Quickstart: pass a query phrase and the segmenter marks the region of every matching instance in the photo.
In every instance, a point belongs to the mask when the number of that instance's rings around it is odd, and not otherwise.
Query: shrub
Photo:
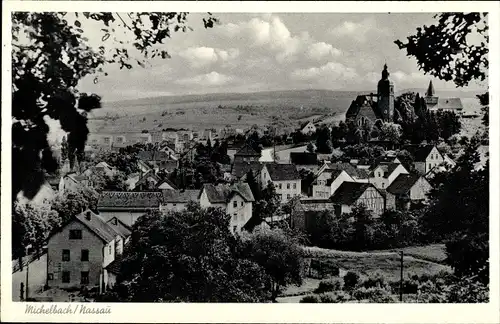
[[[348,271],[344,277],[344,289],[347,290],[351,290],[355,288],[359,281],[359,276],[356,272]]]
[[[318,287],[315,291],[315,293],[319,294],[327,292],[331,292],[341,290],[342,282],[338,279],[331,279],[327,280],[323,280],[319,283]]]
[[[321,303],[341,303],[349,301],[350,299],[349,295],[347,293],[340,291],[336,291],[338,292],[332,292],[320,294],[319,297],[321,301]]]
[[[395,302],[396,300],[391,294],[391,292],[383,288],[375,287],[368,288],[360,287],[353,291],[352,295],[356,300],[363,301],[367,300],[369,302],[382,303],[386,303]]]
[[[371,276],[364,280],[361,284],[362,287],[367,288],[372,288],[376,287],[381,288],[385,288],[388,286],[386,282],[384,277],[380,274],[378,273],[376,274]]]
[[[320,303],[321,301],[320,297],[317,295],[310,295],[303,297],[300,301],[300,303]]]
[[[453,303],[487,303],[489,300],[489,287],[485,285],[480,282],[474,281],[470,279],[462,279],[455,284],[451,286],[448,295],[448,302]]]

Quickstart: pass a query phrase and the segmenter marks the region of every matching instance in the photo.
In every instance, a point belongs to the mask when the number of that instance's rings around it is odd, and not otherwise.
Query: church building
[[[387,64],[385,64],[382,72],[382,76],[378,84],[376,95],[372,93],[368,94],[358,95],[349,108],[346,113],[346,120],[354,120],[359,126],[366,124],[373,125],[377,119],[384,121],[392,121],[394,114],[394,102],[395,98],[394,93],[394,84],[389,78],[389,74]]]
[[[463,107],[462,102],[460,98],[441,98],[436,96],[432,81],[430,81],[426,94],[424,98],[428,111],[453,111],[459,114],[463,111]]]

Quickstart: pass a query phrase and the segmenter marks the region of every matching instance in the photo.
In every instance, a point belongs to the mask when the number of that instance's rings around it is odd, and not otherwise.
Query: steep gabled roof
[[[358,168],[349,163],[343,162],[339,162],[337,163],[329,163],[327,164],[327,168],[331,170],[342,170],[344,171],[352,177],[354,177],[360,179],[366,179],[369,177],[369,173],[367,171]]]
[[[156,187],[157,188],[159,188],[161,185],[166,184],[173,188],[174,190],[178,188],[177,187],[174,183],[169,180],[170,179],[165,178],[165,179],[159,182],[158,183]]]
[[[141,176],[134,186],[138,187],[140,185],[145,183],[149,178],[153,178],[157,183],[161,181],[161,179],[155,174],[153,170],[151,170],[147,172]]]
[[[301,180],[300,175],[295,165],[293,164],[266,163],[265,166],[268,171],[272,181],[282,181]]]
[[[351,205],[355,203],[360,197],[369,187],[373,187],[373,185],[369,183],[349,182],[343,182],[331,198],[334,203],[344,205]]]
[[[126,224],[116,217],[114,217],[109,220],[106,223],[110,226],[117,232],[119,233],[121,237],[125,239],[126,238],[130,236],[132,231],[131,227]]]
[[[300,127],[300,130],[304,129],[308,124],[312,123],[315,124],[311,121],[313,120],[307,120],[309,121],[302,122],[299,127]]]
[[[246,144],[235,153],[235,156],[252,156],[252,157],[256,156],[260,157],[261,155],[261,154],[255,151],[250,145]]]
[[[148,209],[159,208],[160,203],[163,197],[161,192],[130,192],[108,191],[103,191],[100,195],[98,202],[98,209],[139,209],[143,210]]]
[[[405,194],[409,192],[415,183],[420,179],[420,175],[406,174],[400,174],[391,184],[387,189],[387,192],[397,195]]]
[[[223,184],[216,185],[210,184],[204,184],[203,189],[206,193],[209,201],[212,203],[227,203],[231,199],[234,194],[238,194],[242,196],[247,202],[251,202],[255,201],[251,189],[247,183],[236,183],[231,185]]]
[[[351,104],[346,113],[346,119],[352,118],[356,118],[362,108],[367,116],[374,120],[378,119],[382,119],[383,117],[379,111],[377,102],[375,100],[371,100],[371,95],[358,95],[354,101],[353,100]]]
[[[429,145],[423,145],[415,146],[415,145],[404,147],[413,155],[415,163],[416,162],[425,162],[430,153],[433,149],[435,146],[431,144],[427,144]],[[442,155],[439,151],[438,149],[438,152]]]
[[[377,168],[381,168],[383,170],[385,179],[386,178],[388,177],[402,164],[397,163],[385,162],[381,162],[375,167],[371,173],[372,176],[373,174],[373,173]]]
[[[191,201],[196,202],[198,199],[200,192],[201,191],[197,189],[193,190],[187,189],[189,190],[167,190],[163,191],[163,203],[187,203]]]
[[[327,180],[326,185],[329,186],[330,186],[335,179],[337,179],[337,177],[345,171],[341,170],[331,170],[331,177]]]
[[[304,152],[290,152],[290,161],[292,164],[299,165],[317,165],[318,163],[318,157],[316,153]]]
[[[260,162],[252,161],[250,162],[237,162],[233,164],[231,172],[232,176],[238,179],[246,175],[250,170],[253,172],[254,176],[258,174],[262,168],[262,164]]]
[[[75,216],[76,219],[82,223],[87,227],[95,234],[105,242],[108,243],[115,239],[117,236],[121,236],[121,234],[108,224],[99,216],[93,213],[93,212],[89,210]],[[90,219],[88,219],[87,215],[90,215]]]

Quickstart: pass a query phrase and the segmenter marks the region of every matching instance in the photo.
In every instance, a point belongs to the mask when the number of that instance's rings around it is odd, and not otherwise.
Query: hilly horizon
[[[360,94],[374,92],[375,90],[358,91],[348,90],[305,89],[301,90],[277,90],[249,92],[232,92],[226,93],[220,92],[197,94],[175,95],[151,96],[134,99],[104,101],[102,103],[111,107],[118,105],[134,106],[139,105],[147,105],[155,103],[165,103],[176,104],[206,101],[245,100],[247,96],[255,100],[256,95],[261,99],[279,99],[285,97],[302,97],[305,95],[313,97],[333,95],[336,97],[349,97]],[[479,90],[464,90],[460,89],[454,90],[446,90],[436,89],[436,95],[444,97],[475,98],[475,95],[482,92]],[[427,88],[406,88],[408,89],[396,90],[396,96],[406,92],[417,92],[422,94],[426,92]]]

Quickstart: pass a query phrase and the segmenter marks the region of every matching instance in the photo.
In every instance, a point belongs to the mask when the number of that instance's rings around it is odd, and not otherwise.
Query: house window
[[[48,280],[53,280],[54,278],[53,273],[48,273]]]
[[[233,215],[233,220],[236,221],[237,221],[237,217],[238,215],[239,214],[235,213]]]
[[[242,208],[244,206],[244,202],[242,200],[241,205]]]
[[[81,279],[80,283],[83,285],[88,285],[89,283],[89,271],[82,271],[81,274]]]
[[[80,230],[70,230],[69,235],[69,239],[73,240],[78,239],[82,239],[82,231]]]
[[[174,206],[172,207],[176,207],[176,203],[171,204]]]
[[[112,253],[112,249],[111,245],[109,245],[108,252],[110,255]]]
[[[290,183],[287,183],[287,189],[290,189]]]
[[[237,202],[238,201],[233,201],[233,208],[237,208],[238,207]]]
[[[430,162],[428,168],[431,169],[431,165]]]
[[[290,194],[287,194],[287,199],[290,199]]]
[[[296,189],[296,183],[293,183],[293,189]]]
[[[278,185],[279,190],[280,189],[282,189],[282,185],[280,182]]]
[[[81,252],[81,261],[89,261],[89,250],[87,249],[82,249]]]
[[[383,189],[385,187],[385,183],[383,183],[381,185]]]
[[[123,138],[122,137],[118,137],[117,139],[117,143],[122,143],[123,142]]]
[[[70,281],[70,272],[68,271],[63,271],[62,274],[62,282],[65,283],[69,283]]]
[[[63,249],[62,252],[62,261],[70,261],[70,250],[66,249]]]
[[[105,137],[104,139],[104,143],[107,144],[111,143],[110,142],[110,138],[109,137]]]

